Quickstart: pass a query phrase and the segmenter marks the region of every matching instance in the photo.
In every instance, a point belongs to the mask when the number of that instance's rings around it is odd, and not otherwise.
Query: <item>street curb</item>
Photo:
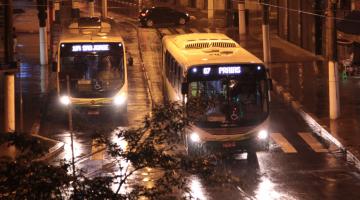
[[[45,161],[51,158],[56,155],[61,151],[64,149],[64,143],[60,141],[54,140],[50,138],[45,137],[40,135],[35,135],[33,134],[31,135],[40,139],[45,140],[56,144],[50,148],[49,149],[48,153],[47,153],[43,156],[35,160],[38,161]]]
[[[33,137],[36,137],[40,139],[50,142],[55,144],[50,148],[49,149],[47,153],[39,158],[36,159],[36,161],[44,161],[48,160],[54,156],[55,156],[61,151],[64,149],[64,145],[65,145],[63,142],[59,141],[46,137],[39,135],[40,126],[40,122],[38,118],[33,124],[31,128],[30,133]]]
[[[277,95],[281,97],[285,103],[289,105],[292,109],[300,115],[306,123],[307,123],[312,127],[318,131],[314,132],[319,136],[327,141],[332,143],[334,144],[346,154],[346,160],[354,163],[355,167],[359,169],[360,169],[360,160],[351,152],[337,139],[327,130],[323,126],[319,124],[318,120],[315,116],[310,113],[308,113],[303,109],[303,105],[299,102],[295,100],[295,98],[280,85],[274,80],[271,81],[273,81],[274,90],[277,94]]]

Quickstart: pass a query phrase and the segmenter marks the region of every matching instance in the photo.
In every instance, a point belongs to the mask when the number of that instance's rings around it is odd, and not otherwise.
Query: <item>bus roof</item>
[[[188,34],[172,35],[164,36],[162,41],[164,46],[175,58],[180,64],[186,68],[197,65],[212,64],[220,64],[243,63],[257,63],[255,64],[263,63],[261,60],[242,47],[237,43],[226,35],[219,33],[192,33]]]
[[[124,43],[123,39],[120,35],[120,34],[115,31],[111,29],[111,27],[108,23],[102,22],[101,22],[101,26],[97,27],[79,27],[78,23],[72,23],[67,30],[63,32],[60,38],[60,42],[58,43],[89,42],[119,42]]]

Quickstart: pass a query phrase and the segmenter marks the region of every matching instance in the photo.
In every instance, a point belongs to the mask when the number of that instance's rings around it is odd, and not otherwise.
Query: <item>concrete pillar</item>
[[[54,22],[56,23],[60,23],[60,3],[59,1],[55,1],[54,6]]]
[[[4,107],[5,115],[4,120],[5,118],[4,125],[4,131],[7,132],[15,132],[15,74],[11,73],[5,75],[5,96]]]
[[[263,17],[262,32],[263,46],[264,62],[267,64],[271,62],[271,48],[270,41],[269,22],[269,6],[268,4],[269,0],[263,0]]]
[[[104,19],[108,17],[108,12],[107,14],[108,11],[107,0],[102,0],[102,5],[101,3],[102,7],[102,11],[101,15],[102,13],[102,18],[104,18]]]
[[[79,2],[76,0],[72,0],[72,18],[78,18],[80,17],[80,13]]]
[[[211,21],[214,17],[214,0],[208,0],[208,19],[211,19]]]
[[[267,63],[267,64],[271,62],[271,49],[270,40],[269,27],[268,23],[267,25],[263,24],[262,27],[263,50],[264,57],[263,58],[265,63]]]
[[[47,42],[47,38],[46,27],[39,27],[39,31],[40,47],[40,64],[43,65],[47,65],[48,63],[48,59]]]
[[[331,60],[328,64],[329,70],[329,111],[330,119],[337,119],[340,115],[340,103],[339,92],[338,73],[337,64],[336,62]]]
[[[247,34],[246,33],[246,28],[245,11],[245,6],[244,2],[238,4],[238,15],[239,21],[238,19],[239,23],[239,32],[240,38],[241,40],[241,35]]]
[[[89,3],[89,15],[90,17],[94,17],[95,10],[94,1],[95,0],[90,0]]]

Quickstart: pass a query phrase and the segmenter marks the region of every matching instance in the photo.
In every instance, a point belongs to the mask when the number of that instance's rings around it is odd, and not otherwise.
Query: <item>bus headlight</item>
[[[195,143],[196,143],[200,142],[200,138],[198,134],[194,132],[192,134],[191,132],[190,139],[191,141]]]
[[[60,103],[64,105],[68,105],[71,104],[71,101],[69,96],[65,95],[64,95],[60,97]]]
[[[115,96],[113,100],[113,102],[116,106],[120,106],[120,105],[124,104],[124,103],[126,100],[126,96],[124,94],[120,94],[120,95]]]
[[[268,131],[266,130],[263,130],[259,131],[257,137],[259,138],[257,139],[264,140],[268,138]]]

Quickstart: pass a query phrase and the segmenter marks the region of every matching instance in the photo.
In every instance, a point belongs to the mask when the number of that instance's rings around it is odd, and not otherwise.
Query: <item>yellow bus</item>
[[[181,101],[186,105],[187,115],[193,119],[193,123],[188,131],[183,136],[184,141],[188,154],[208,152],[215,150],[232,151],[254,152],[260,147],[267,149],[268,145],[268,131],[270,92],[272,86],[268,71],[261,60],[246,50],[226,35],[218,33],[190,33],[192,34],[169,35],[162,38],[162,75],[164,83],[164,94],[170,101]]]
[[[99,114],[101,107],[109,107],[113,110],[121,111],[126,113],[127,109],[128,86],[126,50],[123,38],[112,30],[109,23],[102,22],[97,18],[81,18],[78,22],[71,24],[66,32],[62,34],[58,44],[57,55],[57,62],[53,63],[57,74],[57,91],[61,105],[70,105],[80,107],[85,107],[89,114]]]

